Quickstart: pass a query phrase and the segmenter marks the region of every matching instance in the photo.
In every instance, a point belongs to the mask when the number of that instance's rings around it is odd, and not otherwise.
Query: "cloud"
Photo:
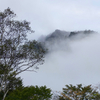
[[[53,43],[53,45],[49,44],[48,47],[53,49],[46,55],[44,64],[42,66],[38,66],[41,68],[37,71],[39,73],[30,74],[28,73],[26,79],[24,78],[24,83],[26,84],[30,84],[29,81],[31,78],[32,82],[31,84],[36,85],[36,84],[41,86],[42,85],[47,85],[48,88],[49,86],[52,90],[56,90],[61,91],[63,87],[67,84],[72,84],[74,85],[79,84],[88,85],[92,84],[94,85],[99,83],[100,81],[100,77],[99,79],[100,73],[100,38],[100,34],[92,34],[83,38],[77,37],[79,38],[75,39],[74,38],[70,40],[71,39],[64,40],[58,41],[60,42]],[[21,76],[24,77],[25,77],[26,76],[25,73]],[[27,79],[29,76],[30,78],[27,82]]]
[[[57,47],[55,46],[53,50],[46,58],[46,60],[43,66],[43,70],[48,76],[48,74],[53,76],[51,80],[53,81],[51,82],[54,83],[59,84],[56,87],[60,88],[62,86],[66,84],[79,84],[81,83],[86,85],[91,84],[95,84],[99,82],[100,82],[99,78],[100,74],[99,75],[100,65],[100,60],[99,62],[100,56],[100,39],[100,35],[92,35],[94,36],[87,37],[81,40],[67,41],[67,44],[66,42],[60,43],[56,43]],[[55,77],[59,79],[54,80],[53,77]],[[52,87],[55,88],[53,85],[53,84],[52,85]]]

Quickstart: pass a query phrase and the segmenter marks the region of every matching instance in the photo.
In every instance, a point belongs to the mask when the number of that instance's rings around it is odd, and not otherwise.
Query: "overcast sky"
[[[35,30],[33,37],[37,38],[42,34],[48,34],[52,32],[56,29],[66,30],[67,31],[82,30],[89,29],[97,31],[100,31],[100,0],[0,0],[0,10],[2,11],[8,7],[9,7],[17,14],[17,18],[21,20],[25,20],[24,19],[30,22],[31,22],[31,26],[33,30]]]
[[[17,19],[22,20],[26,20],[30,22],[31,22],[31,26],[35,33],[28,37],[31,39],[38,39],[38,37],[42,35],[46,35],[52,32],[56,29],[59,29],[67,31],[75,31],[88,29],[100,32],[100,0],[0,0],[0,11],[5,11],[3,10],[9,7],[17,14]],[[67,54],[60,52],[56,53],[55,56],[53,54],[49,55],[49,59],[46,60],[44,65],[36,72],[38,73],[26,73],[22,75],[24,77],[24,81],[25,85],[46,85],[51,88],[55,90],[61,90],[61,88],[65,85],[70,83],[74,84],[79,83],[87,84],[94,83],[98,83],[99,81],[99,72],[98,72],[100,64],[99,61],[100,57],[98,55],[100,50],[99,48],[99,44],[96,44],[99,42],[99,38],[96,37],[96,39],[90,39],[88,42],[88,46],[86,42],[82,42],[83,46],[81,47],[81,44],[76,42],[75,43],[70,45],[72,49],[76,48],[73,54],[69,55],[69,58],[65,56],[63,56]],[[85,74],[85,78],[84,75],[84,71],[88,72],[91,65],[93,66],[93,63],[97,63],[97,69],[96,67],[95,72],[93,67],[92,68],[89,73],[90,74]],[[72,72],[70,74],[71,67],[64,67],[67,66],[73,66],[76,65]],[[85,67],[82,68],[83,71],[81,73],[81,68],[78,66],[84,65],[85,62]],[[90,43],[94,43],[94,45],[89,48]],[[84,53],[84,49],[86,50],[87,53],[85,55]],[[88,53],[89,49],[91,51],[91,48],[92,48],[92,52]],[[58,53],[60,53],[62,56],[61,55],[59,59]],[[77,51],[80,46],[81,48],[80,51]],[[68,64],[65,60],[66,58],[69,62]],[[91,41],[97,40],[95,43]],[[92,64],[90,64],[90,66],[88,62],[92,62]],[[96,76],[92,75],[96,72]],[[80,55],[83,56],[83,58],[80,58]],[[88,59],[87,61],[85,60],[85,61],[82,59]],[[60,61],[64,62],[66,63],[60,63]],[[79,70],[78,71],[75,69],[79,68]],[[95,55],[95,51],[98,53]],[[72,64],[71,61],[75,61]],[[81,62],[78,65],[77,62]],[[88,63],[89,67],[86,67]],[[90,58],[91,54],[92,55],[91,59]],[[95,56],[94,58],[92,59],[93,56]],[[78,77],[78,76],[82,76],[83,77]],[[87,48],[88,49],[85,49],[86,46]],[[79,73],[79,74],[76,73],[80,72]],[[92,76],[93,80],[91,78]],[[94,46],[97,45],[96,47]],[[61,67],[64,66],[63,68]],[[65,73],[67,72],[68,74]],[[82,55],[81,54],[82,51]]]

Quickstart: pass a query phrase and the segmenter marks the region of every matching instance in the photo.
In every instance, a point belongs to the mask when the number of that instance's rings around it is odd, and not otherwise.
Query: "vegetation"
[[[5,12],[0,12],[0,92],[3,92],[3,99],[1,100],[4,100],[7,94],[17,82],[17,75],[25,71],[33,71],[33,67],[32,69],[33,66],[35,70],[36,69],[38,64],[42,64],[43,62],[44,54],[45,52],[41,45],[41,44],[34,40],[32,41],[28,41],[27,36],[27,34],[32,33],[33,33],[33,30],[31,30],[30,23],[24,20],[25,21],[20,21],[14,20],[14,17],[17,15],[12,11],[9,9],[11,8],[8,8],[3,11]]]
[[[91,85],[85,86],[83,88],[82,84],[80,84],[76,86],[74,86],[70,84],[71,85],[66,85],[66,88],[63,88],[63,93],[60,95],[63,95],[59,97],[59,100],[100,100],[100,93],[92,88]]]
[[[39,86],[32,86],[28,87],[25,87],[18,89],[15,90],[8,95],[5,100],[49,100],[51,98],[52,94],[51,95],[51,90],[45,86],[37,87]]]
[[[8,94],[15,90],[23,87],[22,81],[20,77],[14,78],[16,77],[8,77],[8,82],[9,82],[7,86],[8,89],[10,89],[8,93],[5,95],[10,95]],[[0,93],[0,100],[2,100],[2,99],[4,95],[4,92],[3,89]]]

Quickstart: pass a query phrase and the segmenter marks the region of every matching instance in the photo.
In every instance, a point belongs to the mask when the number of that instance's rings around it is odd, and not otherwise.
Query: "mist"
[[[95,33],[97,34],[92,34],[84,36],[85,35],[78,35],[69,39],[63,40],[60,39],[58,42],[58,40],[51,45],[52,44],[48,42],[46,45],[46,46],[49,50],[49,51],[46,55],[44,64],[40,66],[39,67],[39,71],[38,69],[37,73],[29,73],[27,72],[23,74],[21,74],[22,77],[26,77],[24,79],[24,84],[27,85],[38,85],[40,86],[45,85],[53,90],[61,91],[65,86],[67,84],[71,84],[75,85],[77,84],[90,85],[90,84],[94,85],[99,84],[100,80],[100,42],[100,34]],[[30,81],[30,77],[31,79],[31,84]],[[27,76],[25,75],[26,73],[27,75]]]

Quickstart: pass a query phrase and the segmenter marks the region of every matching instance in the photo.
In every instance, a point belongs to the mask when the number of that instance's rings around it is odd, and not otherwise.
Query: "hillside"
[[[56,29],[55,31],[46,36],[42,39],[41,38],[39,39],[43,41],[39,41],[42,42],[43,47],[47,49],[48,49],[48,51],[54,47],[58,45],[61,45],[62,42],[68,42],[70,40],[71,41],[75,40],[84,39],[84,38],[96,33],[98,32],[96,32],[91,30],[77,31],[72,31],[70,32]]]

